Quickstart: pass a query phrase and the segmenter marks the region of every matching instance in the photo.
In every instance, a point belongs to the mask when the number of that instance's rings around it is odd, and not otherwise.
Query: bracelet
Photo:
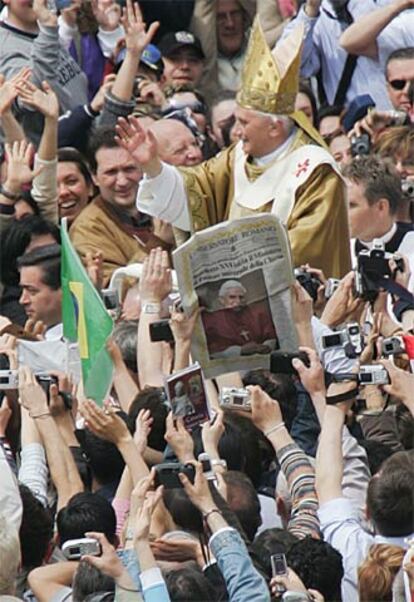
[[[218,508],[214,508],[207,512],[208,513],[203,514],[203,519],[205,523],[207,523],[208,519],[213,513],[217,513],[221,515],[222,517],[222,513]]]
[[[51,413],[49,412],[47,412],[35,415],[30,414],[30,412],[29,411],[29,416],[33,419],[42,418],[47,416],[51,416]]]
[[[116,583],[116,587],[117,587],[125,591],[133,593],[137,593],[141,590],[136,589],[128,588],[124,586],[119,584],[120,583]]]
[[[267,431],[263,432],[266,437],[269,437],[269,435],[280,430],[285,427],[285,423],[283,422],[281,422],[273,427]]]

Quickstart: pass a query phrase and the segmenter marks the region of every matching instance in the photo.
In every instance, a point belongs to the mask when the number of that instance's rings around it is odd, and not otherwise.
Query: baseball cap
[[[205,56],[199,39],[191,33],[186,31],[179,31],[177,32],[170,32],[164,35],[158,46],[162,55],[168,57],[174,54],[176,50],[187,47],[188,48],[193,48],[200,58],[204,60]]]
[[[143,51],[140,59],[140,63],[142,63],[149,68],[160,75],[162,74],[163,70],[163,65],[160,50],[156,46],[152,44],[148,44]],[[126,52],[126,48],[123,48],[118,54],[116,59],[115,66],[118,68],[125,58]]]

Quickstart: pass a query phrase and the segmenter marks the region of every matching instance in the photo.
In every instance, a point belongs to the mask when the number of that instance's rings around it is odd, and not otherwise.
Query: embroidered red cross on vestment
[[[308,169],[310,164],[310,160],[308,159],[307,159],[303,162],[298,164],[297,166],[296,177],[299,177],[302,173],[306,173]]]

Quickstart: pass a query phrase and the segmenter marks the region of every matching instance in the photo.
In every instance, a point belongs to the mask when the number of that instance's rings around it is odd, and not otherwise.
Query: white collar
[[[409,540],[413,538],[414,534],[409,535],[405,536],[395,537],[387,536],[383,536],[379,534],[375,534],[374,539],[376,544],[385,544],[398,546],[405,549],[409,548]]]
[[[389,231],[382,236],[376,237],[375,240],[380,240],[384,245],[388,243],[392,238],[395,234],[397,230],[397,225],[398,224],[394,223]],[[370,250],[372,250],[371,249],[373,245],[373,240],[369,242],[366,242],[362,240],[359,241]]]
[[[63,323],[59,323],[54,326],[47,329],[44,336],[45,336],[45,340],[49,340],[50,341],[55,340],[59,340],[63,338]]]
[[[270,153],[261,157],[253,158],[253,163],[258,166],[262,167],[281,157],[285,153],[288,151],[291,144],[292,143],[297,131],[297,127],[294,127],[291,133],[284,143],[283,143]]]

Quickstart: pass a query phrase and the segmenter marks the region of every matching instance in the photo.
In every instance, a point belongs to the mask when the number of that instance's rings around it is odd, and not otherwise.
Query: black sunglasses
[[[395,79],[388,82],[392,88],[399,91],[403,90],[406,86],[414,80],[402,79]]]

